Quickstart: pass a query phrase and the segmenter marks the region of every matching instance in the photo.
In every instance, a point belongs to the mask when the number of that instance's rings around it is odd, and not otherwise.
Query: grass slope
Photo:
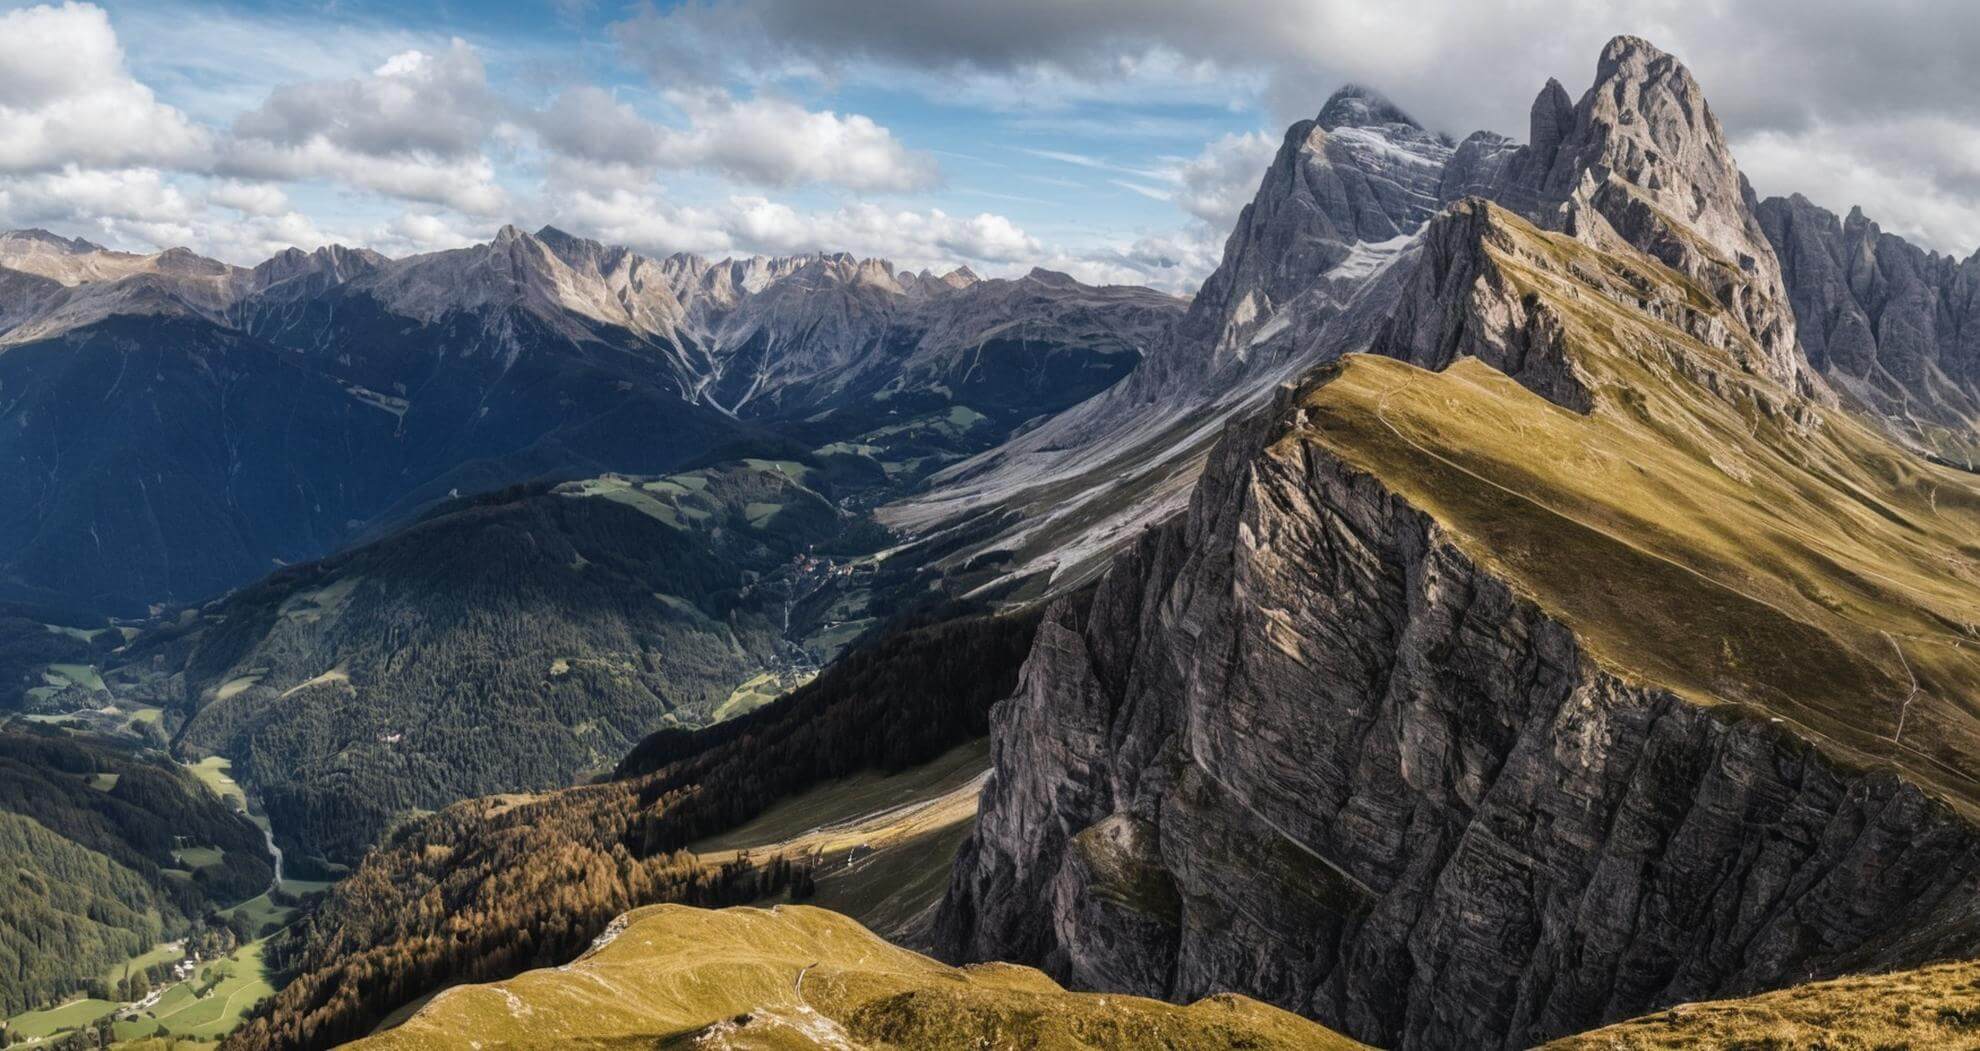
[[[707,864],[723,863],[745,850],[753,856],[819,856],[815,886],[806,902],[844,914],[889,939],[917,946],[923,942],[922,926],[945,891],[956,851],[973,827],[982,782],[991,765],[987,737],[957,747],[926,764],[890,775],[870,771],[821,785],[777,803],[756,818],[728,832],[688,845]]]
[[[1980,1047],[1980,962],[1966,961],[1913,970],[1811,983],[1747,998],[1689,1004],[1549,1043],[1545,1051],[1636,1051],[1737,1048],[1753,1051],[1906,1051]]]
[[[1485,250],[1513,295],[1546,304],[1563,325],[1558,344],[1593,403],[1585,415],[1560,407],[1473,357],[1433,373],[1387,357],[1346,357],[1304,395],[1305,425],[1281,440],[1282,457],[1311,441],[1364,471],[1437,520],[1466,552],[1572,627],[1596,657],[1624,675],[1668,687],[1696,702],[1784,724],[1849,764],[1889,764],[1973,816],[1980,812],[1980,725],[1970,702],[1980,687],[1980,478],[1921,460],[1846,413],[1792,402],[1786,393],[1740,371],[1730,355],[1653,316],[1708,318],[1714,307],[1679,275],[1643,259],[1625,260],[1532,227],[1493,207]]]
[[[603,1047],[924,1048],[970,1047],[1255,1048],[1348,1049],[1360,1046],[1301,1018],[1243,997],[1216,996],[1186,1007],[1133,997],[1070,993],[1033,969],[995,964],[956,969],[893,946],[841,915],[801,906],[705,910],[663,905],[629,912],[599,946],[568,966],[530,972],[504,982],[447,989],[399,1027],[352,1045],[373,1050],[547,1045]]]

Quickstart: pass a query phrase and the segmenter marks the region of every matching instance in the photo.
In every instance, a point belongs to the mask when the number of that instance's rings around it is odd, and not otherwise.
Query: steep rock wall
[[[1153,530],[1110,570],[1084,619],[1066,605],[1046,619],[1017,695],[995,713],[995,762],[976,832],[959,859],[940,923],[945,951],[959,958],[1031,961],[1073,985],[1189,1000],[1218,989],[1247,992],[1377,1044],[1408,1047],[1518,1047],[1676,1001],[1745,992],[1856,967],[1907,964],[1980,941],[1972,900],[1980,865],[1974,829],[1891,773],[1844,771],[1771,723],[1731,720],[1599,668],[1568,630],[1475,565],[1431,519],[1316,443],[1302,439],[1293,400],[1225,438],[1185,516]]]

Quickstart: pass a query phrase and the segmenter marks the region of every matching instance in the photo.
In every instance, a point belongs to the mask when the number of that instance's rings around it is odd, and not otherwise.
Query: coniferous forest
[[[866,770],[891,771],[914,765],[986,733],[989,707],[1012,691],[1039,615],[957,616],[952,608],[913,615],[849,654],[811,684],[754,713],[704,730],[658,733],[641,744],[610,782],[530,796],[499,796],[467,801],[402,827],[340,884],[279,953],[279,962],[296,976],[260,1015],[230,1037],[227,1046],[241,1050],[323,1048],[365,1033],[395,1008],[452,983],[487,981],[570,959],[629,907],[665,902],[711,905],[744,903],[784,890],[803,895],[811,859],[777,857],[710,868],[681,848],[698,838],[733,827],[780,799],[822,781]],[[930,690],[931,681],[957,684],[956,689]]]
[[[257,895],[269,886],[273,873],[260,830],[160,753],[121,742],[53,729],[0,731],[0,889],[0,1011],[9,1014],[78,993],[102,996],[115,993],[104,977],[114,966],[159,942],[195,931],[214,908]]]

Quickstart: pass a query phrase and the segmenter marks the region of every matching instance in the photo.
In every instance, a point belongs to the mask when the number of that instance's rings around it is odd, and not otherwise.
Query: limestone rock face
[[[1252,337],[1276,319],[1281,327],[1293,318],[1280,316],[1292,307],[1307,325],[1340,304],[1367,272],[1347,266],[1358,245],[1389,244],[1412,234],[1440,208],[1439,182],[1454,149],[1379,95],[1352,85],[1334,94],[1316,119],[1292,124],[1252,203],[1241,214],[1218,269],[1205,282],[1169,344],[1150,360],[1149,376],[1137,381],[1138,388],[1161,387],[1167,392],[1231,370],[1234,362],[1252,356]]]
[[[1667,693],[1624,682],[1595,665],[1572,634],[1466,558],[1433,521],[1366,475],[1307,444],[1278,442],[1297,414],[1287,410],[1228,435],[1184,516],[1150,532],[1112,567],[1085,611],[1063,602],[1042,627],[1018,694],[994,713],[994,770],[939,921],[944,950],[958,958],[1031,961],[1070,984],[1188,1001],[1216,989],[1239,989],[1383,1047],[1519,1047],[1674,1002],[1759,989],[1846,967],[1919,962],[1935,949],[1920,932],[1980,935],[1970,902],[1980,863],[1973,830],[1894,776],[1841,770],[1777,727],[1718,718]]]
[[[1571,230],[1598,246],[1621,243],[1642,251],[1693,279],[1713,297],[1742,316],[1752,344],[1742,356],[1749,369],[1791,389],[1822,398],[1828,391],[1797,349],[1794,316],[1772,246],[1748,202],[1749,192],[1700,87],[1680,61],[1638,37],[1612,39],[1601,54],[1594,83],[1572,108],[1560,83],[1550,80],[1533,105],[1528,145],[1505,161],[1487,195],[1549,227]]]
[[[1980,256],[1962,260],[1928,252],[1882,230],[1856,208],[1843,219],[1798,195],[1762,201],[1756,212],[1781,262],[1802,346],[1810,362],[1831,384],[1892,422],[1891,431],[1901,438],[1972,466],[1975,428],[1980,425]]]

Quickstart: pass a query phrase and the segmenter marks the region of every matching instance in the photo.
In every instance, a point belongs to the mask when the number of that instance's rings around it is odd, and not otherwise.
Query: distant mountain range
[[[686,255],[657,260],[546,228],[533,236],[508,226],[487,244],[400,260],[338,247],[288,252],[248,270],[175,249],[143,257],[31,230],[0,235],[0,458],[19,467],[0,478],[0,597],[77,613],[141,613],[150,605],[201,600],[283,565],[314,558],[403,521],[451,492],[474,493],[533,478],[665,472],[713,450],[800,440],[815,448],[958,408],[986,424],[952,440],[937,458],[893,465],[907,479],[1102,390],[1128,372],[1183,304],[1149,289],[1093,288],[1043,270],[1015,280],[981,280],[964,268],[939,277],[840,255],[711,262]]]

